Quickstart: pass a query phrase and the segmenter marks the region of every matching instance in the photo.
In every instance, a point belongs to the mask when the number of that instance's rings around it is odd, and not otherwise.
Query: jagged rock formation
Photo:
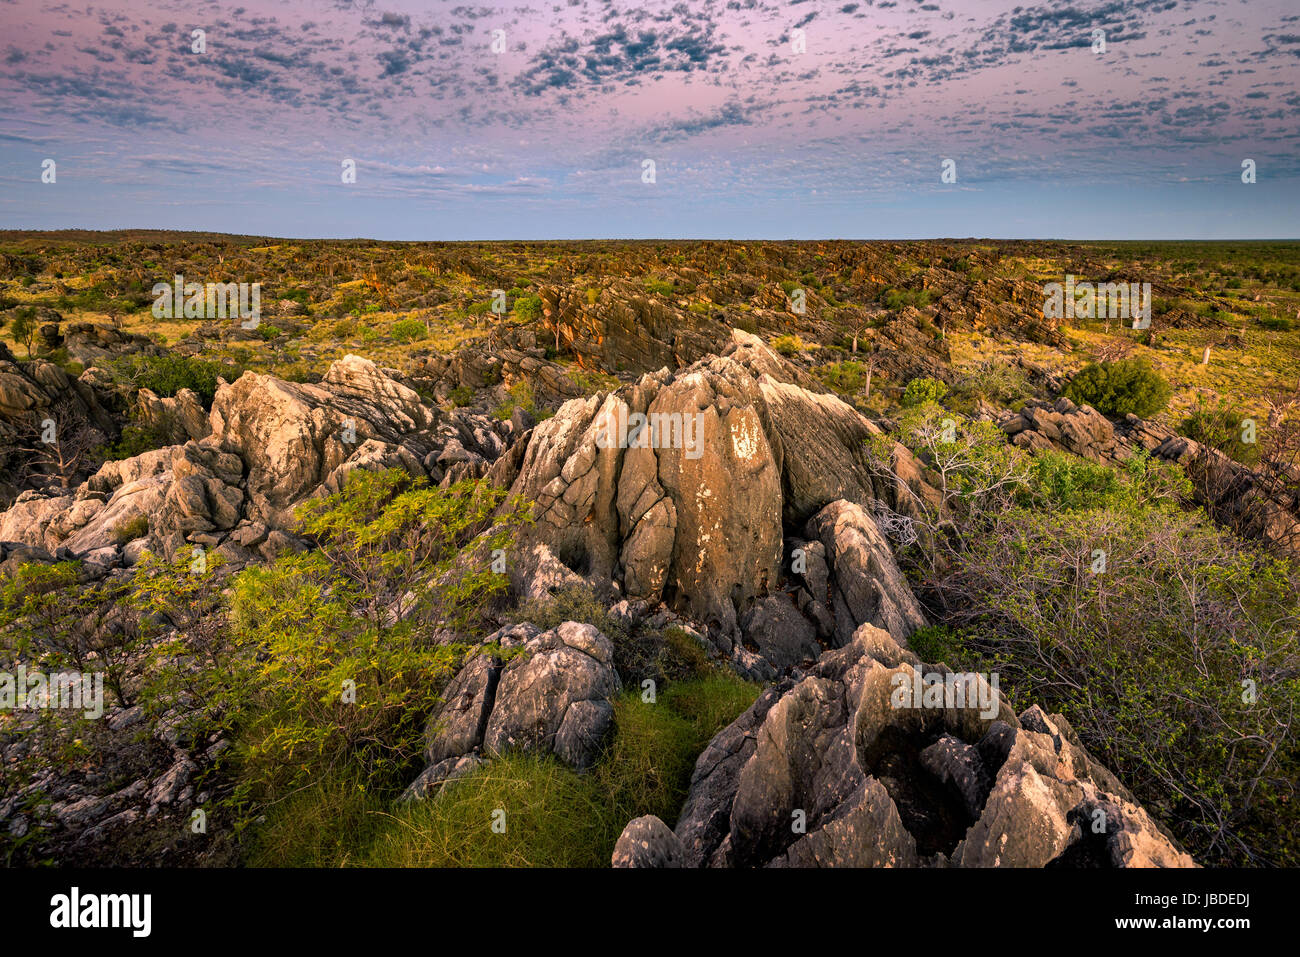
[[[701,316],[672,301],[666,301],[647,292],[646,288],[630,281],[617,280],[609,284],[592,300],[585,288],[545,286],[539,290],[543,303],[543,324],[554,333],[559,346],[572,351],[591,367],[638,373],[686,365],[722,348],[732,329],[722,321]]]
[[[744,660],[741,620],[784,579],[783,526],[801,525],[826,504],[843,499],[868,507],[879,500],[906,512],[910,498],[866,470],[865,441],[880,429],[839,399],[792,384],[799,374],[752,336],[737,330],[725,354],[700,361],[675,374],[663,369],[611,394],[571,401],[533,431],[511,492],[537,503],[534,539],[574,572],[598,585],[619,582],[623,597],[653,603],[661,600],[709,626],[722,653]],[[835,605],[829,595],[812,595],[833,612]],[[651,423],[637,433],[638,420]]]
[[[831,866],[894,867],[1195,866],[1111,774],[1088,755],[1065,719],[1032,707],[1017,717],[982,677],[948,682],[966,696],[930,701],[920,680],[942,683],[952,673],[944,666],[925,665],[883,630],[864,623],[847,646],[826,653],[805,673],[792,675],[766,691],[748,711],[714,738],[696,764],[685,806],[674,830],[652,817],[630,822],[613,852],[615,866]]]
[[[62,327],[56,322],[41,327],[40,333],[48,348],[64,347],[67,351],[69,358],[86,366],[105,360],[128,354],[158,355],[164,352],[162,348],[146,336],[128,332],[116,326],[86,322],[74,322]]]
[[[486,758],[519,749],[551,754],[578,770],[593,765],[613,724],[612,698],[622,687],[614,665],[614,649],[609,639],[590,624],[566,622],[545,633],[528,623],[505,627],[484,640],[521,654],[508,660],[480,654],[465,664],[444,693],[444,703],[428,722],[425,756],[429,766],[406,791],[407,798],[425,797],[449,780],[467,772]]]
[[[7,507],[23,490],[75,481],[84,474],[85,453],[116,436],[119,430],[110,409],[110,398],[95,388],[91,374],[75,379],[54,363],[40,359],[19,364],[5,346],[0,343],[0,477],[0,507]]]
[[[578,387],[559,367],[524,349],[428,362],[412,378],[349,355],[314,383],[291,383],[253,372],[220,384],[207,414],[192,393],[137,396],[137,418],[169,433],[176,444],[103,466],[76,487],[25,492],[0,518],[0,564],[83,557],[89,576],[119,574],[148,548],[174,558],[186,543],[217,549],[233,569],[305,545],[289,534],[296,504],[337,490],[354,469],[398,468],[440,484],[482,476],[535,504],[534,521],[509,550],[516,595],[544,600],[553,590],[583,583],[630,621],[679,622],[740,674],[775,684],[701,754],[677,827],[643,817],[630,825],[614,854],[615,863],[637,866],[1191,864],[1115,779],[1088,756],[1064,719],[1031,709],[1017,717],[998,699],[988,709],[892,707],[893,677],[948,672],[919,662],[905,641],[926,620],[895,561],[877,516],[905,521],[932,495],[923,464],[898,444],[891,451],[892,476],[874,469],[866,447],[882,430],[748,333],[729,331],[719,356],[708,324],[685,326],[669,351],[639,339],[632,312],[594,311],[617,353],[657,367],[614,391],[568,398],[552,418],[537,424],[521,412],[504,422],[467,408],[449,411],[427,404],[415,386],[440,395],[462,385],[483,391],[543,372],[547,391],[562,398]],[[592,626],[569,622],[549,631],[513,623],[484,640],[523,653],[503,661],[484,652],[460,668],[426,730],[426,767],[406,796],[434,796],[445,783],[499,754],[521,749],[553,755],[573,768],[588,769],[599,757],[613,721],[612,697],[622,688],[612,641]],[[59,826],[88,833],[191,806],[195,780],[219,742],[163,742],[141,753],[121,794],[64,778],[50,779]],[[1003,427],[1025,448],[1062,447],[1108,461],[1141,444],[1178,459],[1174,440],[1139,422],[1115,427],[1097,413],[1060,404],[1032,405]],[[104,410],[95,389],[49,365],[0,363],[0,406],[27,415],[65,394],[80,397],[87,417]]]
[[[206,419],[192,394],[183,391],[170,401],[143,391],[138,401],[148,415],[170,423],[186,441],[121,461],[109,461],[78,488],[53,494],[25,493],[0,518],[0,539],[111,565],[136,558],[146,547],[172,558],[187,543],[218,549],[228,561],[240,566],[256,557],[267,558],[290,546],[294,506],[307,497],[337,491],[353,469],[399,468],[442,484],[483,475],[505,448],[514,426],[463,410],[447,413],[425,405],[414,390],[368,360],[350,355],[333,364],[320,384],[297,384],[249,372],[233,383],[221,382]],[[122,530],[147,522],[147,533],[123,542]],[[64,375],[46,363],[37,367],[37,374]],[[55,386],[66,391],[74,388],[65,375]]]

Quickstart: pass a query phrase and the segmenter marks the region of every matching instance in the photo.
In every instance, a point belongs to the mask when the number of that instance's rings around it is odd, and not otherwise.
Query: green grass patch
[[[501,867],[607,867],[616,840],[629,819],[655,813],[671,825],[681,811],[696,758],[711,738],[753,703],[760,687],[721,672],[704,678],[667,686],[653,704],[643,700],[640,689],[629,690],[615,700],[616,730],[605,754],[592,770],[582,775],[547,756],[517,753],[498,757],[474,772],[445,785],[437,795],[419,802],[395,803],[395,792],[379,793],[367,789],[362,779],[345,771],[335,771],[268,809],[247,843],[246,863],[255,866]]]

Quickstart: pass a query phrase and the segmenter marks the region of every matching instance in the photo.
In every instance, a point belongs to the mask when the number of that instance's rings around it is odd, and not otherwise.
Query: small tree
[[[37,333],[37,327],[34,307],[21,307],[16,310],[11,329],[11,333],[16,343],[20,343],[25,346],[28,360],[32,358],[34,344]]]

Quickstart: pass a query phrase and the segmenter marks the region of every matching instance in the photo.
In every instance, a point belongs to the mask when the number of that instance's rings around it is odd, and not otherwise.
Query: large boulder
[[[476,655],[461,668],[444,693],[444,703],[428,722],[425,755],[429,766],[406,792],[411,797],[424,796],[453,776],[466,772],[476,761],[516,750],[552,754],[573,768],[586,769],[596,761],[613,726],[613,698],[622,687],[614,665],[614,650],[610,641],[591,624],[568,622],[544,632],[527,623],[503,628],[485,640],[515,653],[506,660],[487,654]]]

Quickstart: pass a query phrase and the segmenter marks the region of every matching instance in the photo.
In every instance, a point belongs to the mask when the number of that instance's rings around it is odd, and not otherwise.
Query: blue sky
[[[175,228],[287,236],[434,239],[629,237],[914,238],[945,236],[1100,238],[1270,238],[1300,236],[1300,10],[1293,0],[1149,0],[1023,4],[985,0],[766,3],[759,0],[586,0],[504,5],[445,2],[124,2],[83,5],[0,1],[0,228]],[[41,162],[56,160],[57,182],[41,183]],[[956,162],[956,183],[940,182],[942,160]],[[341,183],[342,160],[356,162],[357,182]],[[1245,158],[1256,162],[1256,183],[1240,181]],[[190,49],[195,28],[205,30],[205,51]],[[641,181],[646,159],[655,161],[655,183]],[[1095,52],[1093,30],[1105,31],[1105,51]]]

